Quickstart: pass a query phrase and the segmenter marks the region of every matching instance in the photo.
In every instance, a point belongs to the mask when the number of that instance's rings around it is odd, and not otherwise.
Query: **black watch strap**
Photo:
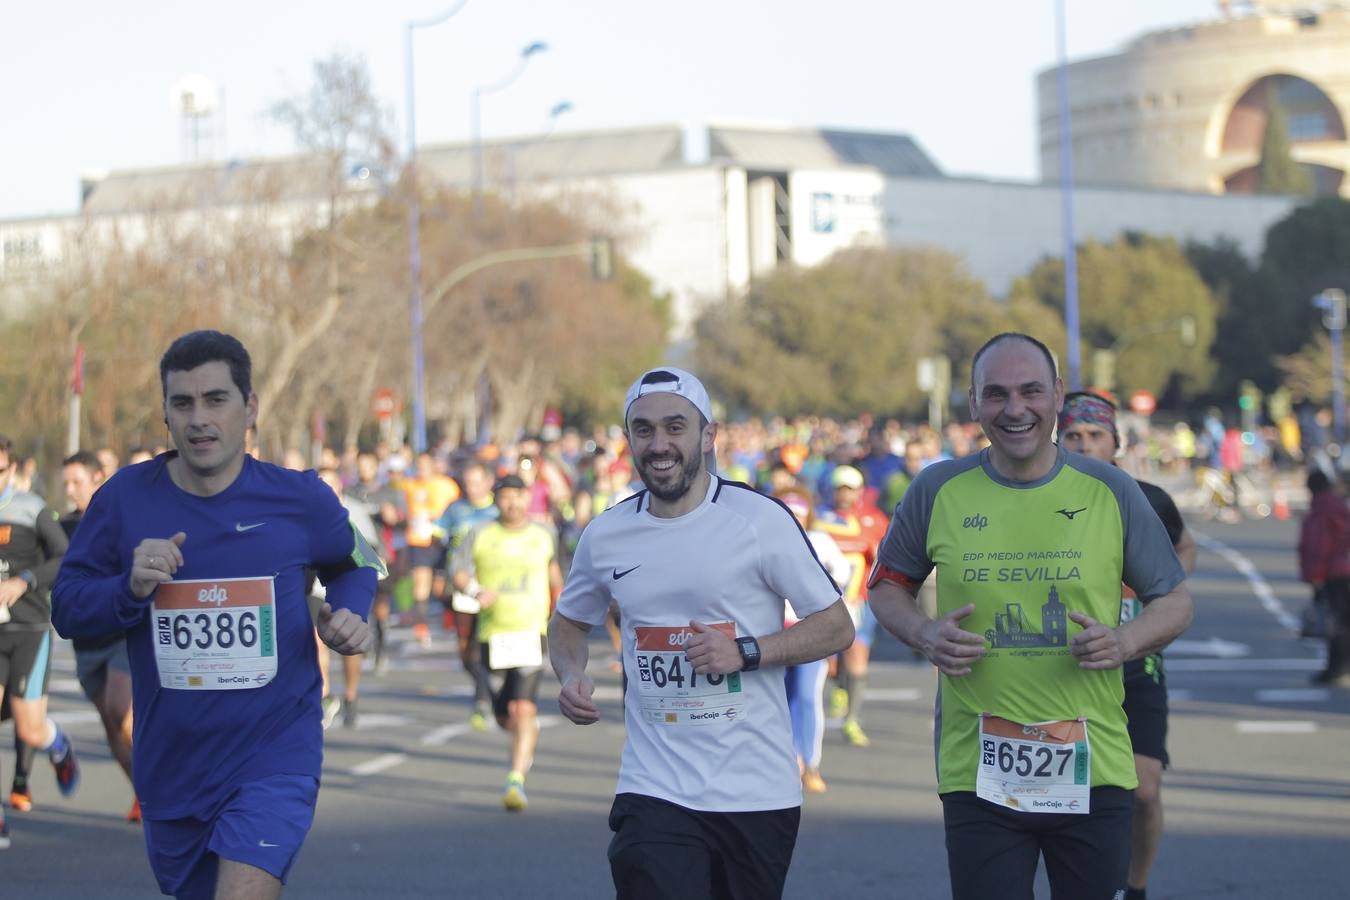
[[[735,639],[743,661],[742,671],[754,671],[758,669],[761,661],[761,652],[757,640],[753,637],[746,636]]]

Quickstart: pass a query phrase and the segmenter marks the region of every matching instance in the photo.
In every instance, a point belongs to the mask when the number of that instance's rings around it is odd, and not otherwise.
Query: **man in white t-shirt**
[[[559,703],[563,715],[583,726],[599,721],[593,682],[586,674],[588,631],[604,622],[609,603],[617,603],[622,620],[626,739],[610,826],[615,833],[608,854],[618,898],[780,897],[800,820],[801,786],[788,714],[783,667],[821,659],[848,647],[854,631],[839,591],[786,506],[745,486],[715,477],[709,464],[716,434],[708,394],[696,377],[680,369],[665,367],[647,372],[629,388],[624,421],[633,458],[646,489],[603,513],[584,531],[549,631],[550,657],[562,686]],[[783,629],[783,599],[790,603],[801,621]]]

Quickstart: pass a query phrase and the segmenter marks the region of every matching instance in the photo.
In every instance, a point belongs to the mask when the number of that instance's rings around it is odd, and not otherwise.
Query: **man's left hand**
[[[743,660],[736,642],[722,631],[691,619],[690,626],[695,633],[685,644],[686,657],[698,673],[727,674],[740,671],[743,666]]]
[[[1082,613],[1070,611],[1069,618],[1084,629],[1070,641],[1071,652],[1079,661],[1080,668],[1087,670],[1107,670],[1121,667],[1129,657],[1118,629],[1111,628]]]
[[[330,604],[326,602],[319,609],[316,622],[317,631],[321,640],[333,650],[343,655],[354,655],[367,652],[373,640],[373,633],[367,622],[350,610],[343,608],[334,611]]]

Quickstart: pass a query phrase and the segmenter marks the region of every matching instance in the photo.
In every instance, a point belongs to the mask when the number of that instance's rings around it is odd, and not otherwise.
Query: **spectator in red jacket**
[[[1312,585],[1328,608],[1329,618],[1327,633],[1328,656],[1326,669],[1312,677],[1315,683],[1350,689],[1350,509],[1322,470],[1315,470],[1308,475],[1307,486],[1311,495],[1310,509],[1302,523],[1298,547],[1301,578]]]

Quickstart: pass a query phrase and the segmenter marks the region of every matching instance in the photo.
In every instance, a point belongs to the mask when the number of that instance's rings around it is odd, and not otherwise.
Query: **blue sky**
[[[483,101],[484,136],[527,135],[544,130],[549,109],[564,99],[574,105],[558,122],[558,131],[714,120],[763,121],[907,132],[949,173],[1016,178],[1037,178],[1034,76],[1055,61],[1054,0],[831,0],[685,0],[679,4],[631,0],[470,0],[452,20],[416,36],[417,123],[420,143],[467,139],[471,89],[506,76],[526,43],[549,43],[512,87]],[[400,147],[404,132],[404,23],[448,10],[456,0],[232,0],[228,4],[133,0],[108,2],[7,3],[0,32],[0,77],[6,104],[0,132],[0,218],[73,211],[82,172],[168,164],[185,160],[179,122],[172,108],[173,85],[188,72],[205,74],[223,90],[222,124],[211,146],[220,159],[294,150],[287,132],[267,119],[268,105],[306,89],[313,60],[339,50],[365,55],[378,91],[390,106]],[[1067,0],[1070,57],[1110,53],[1141,32],[1217,16],[1214,0]]]

